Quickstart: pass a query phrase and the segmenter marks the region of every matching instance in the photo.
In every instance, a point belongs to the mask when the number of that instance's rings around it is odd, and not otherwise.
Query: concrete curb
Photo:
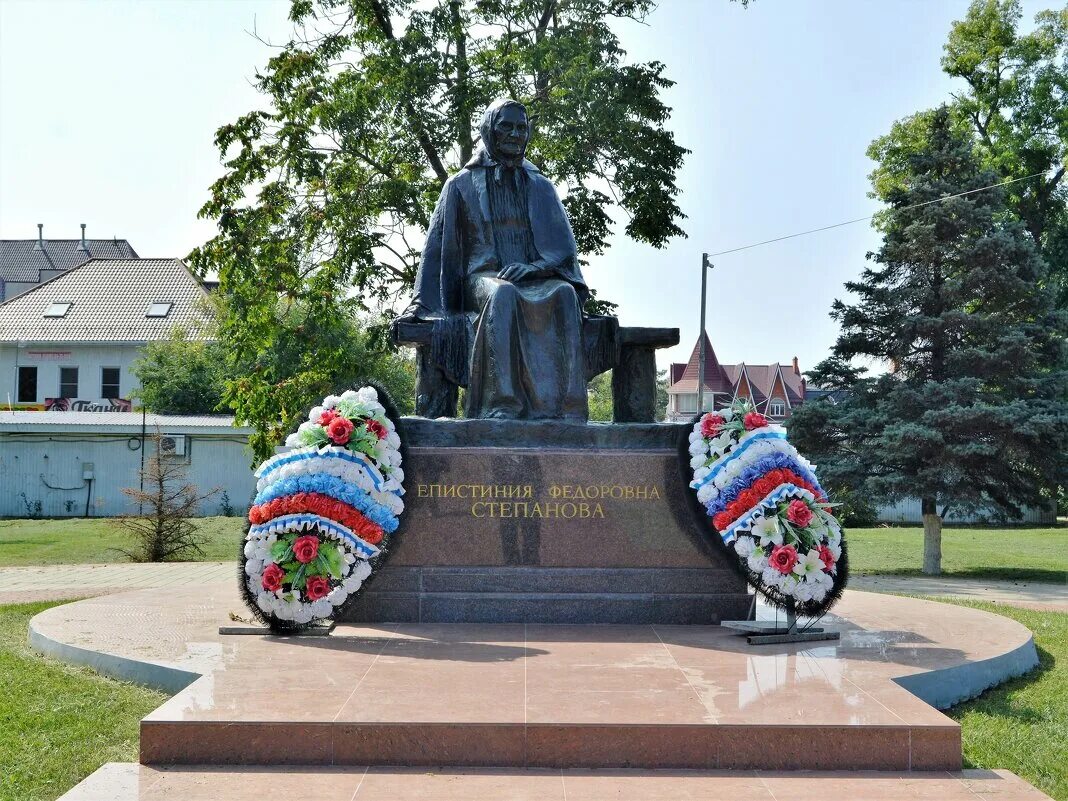
[[[40,632],[35,625],[36,616],[29,622],[29,641],[32,648],[45,655],[67,663],[88,666],[108,677],[141,685],[174,695],[200,678],[201,674],[153,663],[107,654],[55,641]]]
[[[987,659],[895,678],[893,681],[936,709],[943,710],[975,697],[990,689],[1007,681],[1027,674],[1040,664],[1033,636],[1022,645],[1006,653]]]

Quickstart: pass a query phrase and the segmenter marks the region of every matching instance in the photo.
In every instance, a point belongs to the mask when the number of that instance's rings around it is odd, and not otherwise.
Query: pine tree
[[[1031,237],[1006,207],[1002,191],[993,188],[957,196],[998,182],[996,174],[980,168],[967,133],[954,125],[948,110],[942,108],[907,122],[923,134],[906,153],[893,154],[905,164],[904,181],[884,194],[889,206],[878,220],[885,239],[859,280],[845,285],[856,297],[856,303],[835,302],[831,316],[843,326],[832,355],[811,376],[818,385],[849,390],[837,404],[817,403],[799,409],[790,428],[799,448],[814,453],[831,485],[860,487],[878,501],[921,498],[925,537],[923,572],[941,572],[941,523],[948,509],[1018,514],[1022,506],[1046,503],[1065,473],[1068,448],[1068,376],[1064,355],[1068,318],[1055,308],[1052,291],[1042,282],[1044,266]],[[852,366],[856,359],[876,360],[889,371],[872,377]]]
[[[190,519],[196,517],[200,503],[216,494],[218,489],[201,494],[195,485],[188,481],[183,464],[166,457],[161,448],[162,435],[158,429],[152,438],[155,448],[142,471],[142,487],[122,488],[124,494],[140,507],[138,515],[125,515],[117,519],[117,523],[135,542],[134,548],[122,552],[134,562],[152,562],[175,561],[203,556],[202,545],[206,539]]]

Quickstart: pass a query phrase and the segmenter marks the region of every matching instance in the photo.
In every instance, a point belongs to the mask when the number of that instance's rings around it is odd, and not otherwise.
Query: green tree
[[[1052,291],[1042,284],[1044,266],[1031,236],[1008,209],[1001,190],[989,190],[933,202],[994,183],[994,175],[980,166],[969,142],[944,107],[911,120],[912,130],[921,134],[924,147],[902,158],[904,185],[885,190],[889,207],[879,219],[884,243],[858,281],[845,285],[857,297],[856,303],[835,302],[832,315],[843,327],[830,357],[811,376],[816,385],[849,390],[838,404],[816,402],[799,407],[791,422],[792,439],[819,462],[831,485],[860,487],[874,499],[889,501],[912,496],[921,498],[925,534],[924,573],[940,573],[942,519],[949,507],[966,511],[989,508],[1016,514],[1021,506],[1048,502],[1068,459],[1068,376],[1064,355],[1068,316],[1055,308]],[[859,357],[890,365],[890,372],[872,378],[851,365]]]
[[[241,419],[252,421],[257,431],[249,438],[256,459],[264,460],[304,416],[312,404],[327,395],[358,387],[365,380],[376,381],[386,388],[402,413],[414,412],[415,364],[410,351],[392,349],[373,333],[376,320],[361,318],[354,303],[340,305],[334,314],[314,314],[303,304],[276,303],[270,308],[272,338],[254,354],[226,345],[226,401],[232,404]]]
[[[612,372],[608,371],[597,376],[588,383],[589,420],[595,422],[613,422]]]
[[[228,409],[223,403],[225,382],[222,371],[225,356],[221,349],[212,342],[189,338],[185,332],[176,330],[169,339],[150,342],[146,345],[142,356],[133,364],[132,369],[141,386],[135,396],[150,412],[162,414],[200,414],[227,413]]]
[[[614,206],[623,213],[625,234],[658,247],[682,233],[676,174],[687,152],[666,127],[670,111],[660,95],[671,84],[660,61],[628,64],[613,27],[623,19],[644,20],[655,6],[654,0],[293,0],[290,13],[295,33],[255,78],[269,108],[250,112],[218,130],[215,140],[226,168],[200,215],[217,220],[219,234],[190,255],[200,274],[217,273],[227,300],[218,334],[241,359],[255,361],[282,336],[277,303],[296,303],[326,325],[351,314],[350,304],[364,309],[394,300],[411,285],[418,265],[419,244],[444,181],[467,162],[475,150],[477,115],[492,99],[506,94],[526,103],[535,126],[528,156],[560,187],[581,253],[602,253],[608,244]],[[279,415],[278,393],[292,395],[263,371],[252,371],[231,388],[230,397],[239,417],[264,432]],[[317,383],[316,366],[307,366],[312,375],[287,374],[286,380],[303,390]]]
[[[953,95],[951,107],[956,123],[973,134],[976,154],[982,166],[994,172],[1000,182],[1040,175],[1005,186],[1005,202],[1024,224],[1048,266],[1048,279],[1056,286],[1061,307],[1068,307],[1068,188],[1064,179],[1068,146],[1068,8],[1036,14],[1034,30],[1020,33],[1021,9],[1019,0],[972,0],[965,17],[952,25],[941,64],[947,74],[961,80],[961,89]],[[901,188],[908,175],[908,156],[922,146],[924,128],[921,119],[914,117],[901,122],[874,146],[878,163],[874,179],[875,194],[885,201],[891,188]]]

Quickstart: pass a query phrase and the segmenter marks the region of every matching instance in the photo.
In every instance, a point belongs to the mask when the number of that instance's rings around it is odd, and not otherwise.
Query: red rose
[[[293,545],[294,554],[297,560],[302,563],[308,563],[316,559],[318,555],[319,545],[318,538],[312,535],[305,535],[296,539]]]
[[[834,568],[835,562],[834,556],[827,545],[820,545],[819,550],[819,556],[824,565],[824,570],[829,572]]]
[[[319,424],[325,428],[335,419],[338,417],[338,413],[332,409],[327,409],[322,412],[319,418]]]
[[[712,413],[708,413],[703,416],[701,420],[701,433],[704,438],[711,439],[719,434],[726,420],[720,415]]]
[[[792,523],[803,528],[809,525],[813,517],[813,513],[806,503],[801,500],[796,499],[790,502],[787,511],[787,519]]]
[[[727,512],[720,512],[713,517],[713,526],[720,532],[724,531],[730,524],[733,521]]]
[[[769,561],[770,566],[782,573],[787,574],[791,573],[798,559],[797,550],[791,545],[780,545],[774,547],[770,556]]]
[[[347,444],[354,429],[353,423],[345,417],[335,417],[325,429],[330,440],[336,444],[341,445]]]
[[[745,415],[743,421],[745,429],[749,431],[767,426],[768,424],[767,420],[764,415],[756,412],[750,412]]]
[[[388,434],[387,428],[381,423],[373,419],[368,419],[365,424],[366,429],[375,435],[380,440],[385,439]]]
[[[262,577],[262,587],[269,592],[274,592],[281,589],[283,581],[285,577],[285,572],[278,564],[272,563],[265,570]]]
[[[310,601],[316,601],[326,597],[330,592],[330,588],[328,580],[322,576],[310,576],[306,582],[304,592],[305,597]]]

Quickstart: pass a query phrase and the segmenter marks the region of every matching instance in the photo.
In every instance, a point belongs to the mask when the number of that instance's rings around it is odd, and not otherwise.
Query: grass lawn
[[[1068,649],[1068,613],[1040,612],[999,604],[952,601],[959,604],[985,610],[1017,620],[1033,632],[1040,658],[1040,668],[1025,677],[1011,681],[951,709],[946,713],[961,724],[965,766],[984,769],[1002,768],[1010,770],[1059,801],[1068,801]]]
[[[165,694],[104,678],[88,668],[72,666],[40,656],[30,649],[26,638],[29,619],[56,602],[0,606],[0,738],[0,801],[53,801],[107,761],[137,761],[138,743],[138,721],[168,698]]]
[[[129,561],[118,549],[133,547],[130,538],[111,518],[92,519],[36,519],[0,520],[0,562],[4,567],[55,564],[79,564]],[[205,539],[204,554],[196,561],[228,561],[237,559],[243,534],[243,519],[239,517],[216,517],[197,518],[196,522]]]
[[[1068,527],[1046,528],[944,528],[942,534],[943,574],[948,577],[1023,580],[1062,583],[1068,582]],[[922,575],[923,533],[920,527],[885,527],[846,530],[850,572],[856,574]]]

